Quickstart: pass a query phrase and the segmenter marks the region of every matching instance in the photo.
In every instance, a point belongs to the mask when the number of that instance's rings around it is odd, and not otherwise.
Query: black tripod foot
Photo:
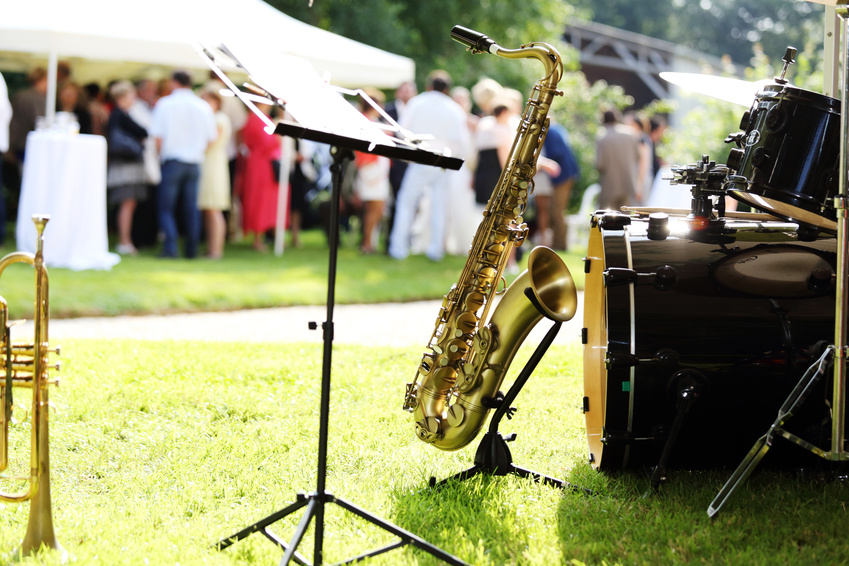
[[[507,442],[515,440],[516,434],[511,434],[504,438],[500,433],[490,431],[485,434],[476,453],[474,466],[438,482],[433,476],[429,481],[430,488],[438,488],[451,481],[464,481],[483,473],[496,476],[504,476],[510,474],[532,479],[536,482],[560,489],[569,489],[573,491],[582,491],[590,496],[593,492],[591,490],[573,485],[565,481],[517,466],[513,463],[512,458]]]
[[[378,548],[340,562],[346,564],[363,560],[407,545],[411,545],[434,556],[447,564],[458,566],[467,566],[465,562],[406,530],[380,518],[347,501],[337,498],[331,494],[314,492],[309,494],[298,494],[297,500],[285,508],[222,540],[215,545],[216,549],[221,550],[246,537],[255,532],[259,532],[286,552],[279,564],[284,565],[294,561],[299,564],[308,565],[310,561],[296,550],[302,541],[312,519],[316,517],[316,537],[320,537],[323,532],[324,509],[327,504],[335,504],[387,532],[397,536],[398,540]],[[268,529],[270,525],[304,507],[306,509],[290,542],[286,542]],[[318,539],[313,564],[323,564],[323,542]]]

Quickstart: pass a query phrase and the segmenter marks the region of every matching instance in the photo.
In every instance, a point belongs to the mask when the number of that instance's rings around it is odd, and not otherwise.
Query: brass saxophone
[[[505,166],[484,212],[459,280],[445,296],[431,337],[413,382],[407,385],[403,409],[413,412],[417,437],[443,450],[457,450],[467,445],[477,435],[490,408],[494,407],[499,387],[515,354],[534,325],[545,316],[557,321],[567,321],[574,316],[577,306],[576,290],[569,270],[554,251],[538,246],[529,254],[528,267],[504,292],[490,319],[485,322],[512,248],[522,243],[529,231],[522,217],[529,196],[532,192],[538,157],[548,130],[548,113],[554,97],[563,94],[556,88],[564,70],[559,53],[552,46],[542,43],[532,43],[513,50],[503,49],[485,35],[455,25],[451,37],[467,46],[472,53],[489,52],[508,59],[535,58],[545,65],[545,76],[537,82],[527,103]]]

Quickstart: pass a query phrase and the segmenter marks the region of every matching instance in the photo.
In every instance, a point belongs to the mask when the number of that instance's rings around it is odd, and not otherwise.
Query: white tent
[[[282,13],[260,0],[148,0],[139,3],[120,0],[0,0],[0,68],[24,70],[22,63],[30,63],[32,55],[71,61],[75,79],[81,82],[115,78],[137,78],[151,65],[192,69],[206,69],[205,64],[192,47],[197,40],[211,46],[219,43],[252,44],[270,52],[305,57],[320,74],[328,76],[331,83],[339,86],[391,88],[414,77],[414,63],[410,59],[386,52],[303,23]]]

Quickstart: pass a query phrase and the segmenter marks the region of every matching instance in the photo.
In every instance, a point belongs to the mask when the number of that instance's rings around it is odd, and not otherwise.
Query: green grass
[[[325,304],[327,295],[328,249],[324,234],[318,231],[309,231],[303,237],[304,247],[286,249],[281,257],[257,253],[247,244],[228,244],[223,261],[195,260],[163,260],[156,257],[158,249],[145,250],[137,257],[126,257],[109,271],[73,271],[58,268],[49,270],[51,317],[106,316],[125,314],[219,311],[251,308]],[[366,256],[358,254],[354,240],[344,238],[339,253],[337,272],[336,301],[341,304],[395,302],[441,298],[457,280],[465,262],[465,257],[447,256],[442,262],[434,263],[419,255],[399,262],[381,254]],[[0,292],[9,302],[11,317],[32,317],[33,285],[32,267],[17,263],[7,269],[0,280]],[[576,278],[576,284],[583,286],[582,250],[561,255]],[[12,250],[7,243],[4,253]]]
[[[400,410],[404,383],[411,378],[422,351],[412,348],[334,346],[327,490],[408,530],[472,564],[846,564],[849,560],[847,485],[813,476],[784,475],[764,470],[754,476],[712,522],[705,511],[730,472],[675,472],[659,494],[643,497],[650,485],[645,473],[601,474],[589,469],[581,408],[581,353],[578,345],[553,347],[517,400],[517,417],[502,423],[501,431],[519,433],[511,448],[516,463],[594,490],[594,495],[564,492],[515,477],[479,477],[434,491],[426,489],[429,477],[444,478],[471,466],[477,442],[457,452],[445,453],[416,440],[408,414]],[[255,344],[118,340],[73,340],[63,343],[61,386],[51,389],[50,438],[54,525],[73,565],[222,565],[277,564],[283,553],[257,533],[221,552],[210,545],[294,501],[296,493],[315,490],[321,358],[321,345]],[[325,558],[330,564],[394,540],[332,504],[326,517]],[[29,505],[0,505],[0,551],[15,548],[25,532]],[[370,564],[439,564],[428,555],[408,547],[373,559]],[[286,540],[290,537],[300,511],[271,529]],[[531,353],[526,343],[513,363],[513,375]],[[57,557],[49,554],[22,564],[57,564]],[[311,529],[300,550],[312,559]]]

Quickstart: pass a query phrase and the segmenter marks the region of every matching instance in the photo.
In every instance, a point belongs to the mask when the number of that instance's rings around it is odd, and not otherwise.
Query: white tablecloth
[[[74,270],[97,269],[109,269],[120,261],[120,256],[108,252],[106,190],[106,140],[103,136],[83,135],[38,130],[28,135],[16,229],[17,246],[20,251],[36,252],[37,233],[31,218],[33,214],[50,214],[50,219],[45,230],[44,256],[47,266],[69,268]]]

